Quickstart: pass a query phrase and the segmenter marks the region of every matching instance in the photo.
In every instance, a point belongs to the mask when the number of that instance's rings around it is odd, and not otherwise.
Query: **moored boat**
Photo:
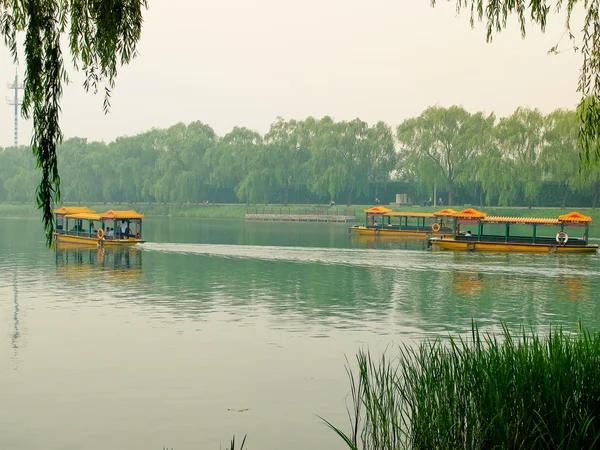
[[[86,207],[64,207],[54,210],[55,220],[55,230],[54,235],[56,242],[67,243],[73,243],[102,246],[125,245],[134,245],[145,242],[142,238],[142,220],[145,216],[133,210],[111,210],[104,213],[98,213]]]
[[[489,216],[485,213],[469,208],[452,215],[454,233],[439,237],[431,237],[429,241],[433,249],[472,251],[559,253],[592,253],[597,251],[598,245],[588,243],[589,227],[593,219],[578,212],[573,212],[553,218]],[[490,233],[489,228],[493,225],[500,228],[501,233]],[[530,227],[531,232],[525,235],[522,232],[525,226]],[[519,227],[519,231],[515,233],[510,231],[515,227]],[[577,229],[584,230],[577,236]]]
[[[445,223],[445,219],[456,212],[450,209],[444,210],[434,213],[404,212],[397,212],[382,206],[377,206],[364,210],[366,216],[365,225],[355,225],[349,228],[349,232],[364,236],[399,237],[413,237],[424,238],[433,235],[441,235],[452,233],[452,228]]]

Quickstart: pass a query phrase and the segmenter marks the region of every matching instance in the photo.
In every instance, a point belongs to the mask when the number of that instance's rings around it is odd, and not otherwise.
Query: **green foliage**
[[[448,193],[448,204],[453,205],[454,187],[457,182],[466,183],[475,177],[474,158],[482,153],[482,148],[487,142],[495,120],[494,116],[485,117],[482,113],[472,115],[461,107],[454,106],[447,109],[440,107],[431,107],[424,111],[419,117],[410,119],[398,126],[397,131],[398,139],[402,147],[402,162],[407,169],[423,176],[428,181],[438,178],[445,182]]]
[[[406,121],[397,128],[399,147],[397,152],[392,129],[382,121],[370,126],[360,119],[336,122],[329,117],[299,121],[278,119],[264,136],[252,130],[237,127],[220,138],[209,125],[198,122],[177,124],[167,129],[153,129],[135,136],[121,137],[108,144],[79,138],[65,140],[57,149],[57,159],[62,169],[62,197],[65,202],[88,203],[98,202],[191,204],[241,201],[246,204],[328,203],[331,199],[337,203],[372,202],[377,195],[383,203],[393,202],[395,193],[406,192],[419,204],[433,194],[433,182],[437,181],[438,197],[464,203],[476,202],[479,197],[483,205],[565,206],[569,198],[577,199],[577,207],[597,204],[600,181],[600,169],[589,168],[579,173],[578,121],[575,111],[558,110],[546,116],[535,110],[519,108],[511,115],[497,121],[494,115],[472,114],[459,107],[427,109],[418,117]],[[35,162],[25,147],[0,149],[0,202],[32,202],[37,180]]]
[[[544,337],[522,331],[520,338],[513,337],[505,325],[500,339],[494,335],[482,334],[474,324],[471,339],[451,338],[446,342],[439,339],[425,342],[417,348],[402,346],[397,358],[390,360],[384,354],[377,363],[368,352],[362,351],[357,355],[358,370],[356,374],[348,368],[352,403],[349,409],[351,430],[348,434],[326,421],[350,449],[493,448],[572,449],[595,448],[600,438],[600,335],[582,331],[575,336],[565,334],[561,329],[552,330]]]
[[[583,59],[577,89],[582,94],[582,99],[577,109],[577,113],[580,120],[578,138],[582,159],[588,168],[592,165],[597,166],[600,161],[600,148],[598,144],[600,139],[600,0],[560,0],[551,5],[547,0],[456,0],[456,10],[458,14],[464,9],[469,10],[471,27],[477,21],[486,21],[487,41],[491,43],[494,33],[498,33],[506,28],[509,17],[515,16],[519,24],[522,36],[525,37],[527,21],[537,25],[544,33],[549,13],[566,13],[565,33],[569,36],[572,46],[569,50],[580,51]],[[571,29],[571,19],[574,12],[581,12],[585,16],[582,31],[581,48]],[[559,47],[560,41],[548,51],[557,54],[565,51]],[[431,0],[432,7],[436,5],[436,0]]]
[[[24,58],[26,66],[22,112],[25,117],[33,119],[32,149],[41,173],[41,181],[37,190],[37,202],[42,214],[49,245],[51,240],[53,228],[52,207],[53,199],[60,199],[60,183],[56,146],[63,139],[59,124],[60,105],[63,89],[63,83],[69,81],[63,60],[62,38],[68,34],[69,47],[75,67],[81,66],[86,73],[85,89],[96,92],[99,84],[105,83],[104,110],[109,108],[110,90],[113,88],[118,66],[129,62],[136,55],[136,45],[140,37],[142,24],[142,10],[148,6],[146,0],[122,0],[90,2],[86,0],[54,1],[42,0],[29,0],[28,2],[0,1],[0,29],[5,43],[12,53],[14,61],[18,62],[17,33],[25,33]]]

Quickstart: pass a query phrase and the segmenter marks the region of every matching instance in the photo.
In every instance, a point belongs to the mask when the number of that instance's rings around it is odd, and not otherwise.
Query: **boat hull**
[[[82,236],[78,236],[59,234],[54,234],[56,242],[63,243],[82,244],[87,245],[98,246],[100,240],[96,238]],[[106,239],[102,242],[101,246],[132,246],[140,243],[144,243],[146,241],[139,239],[131,238],[129,239]]]
[[[558,245],[496,242],[458,241],[451,239],[439,238],[430,240],[433,249],[438,249],[460,251],[482,251],[505,252],[549,253],[595,253],[598,248],[598,244],[589,244],[585,246],[571,246],[567,245],[563,246]]]
[[[396,236],[400,237],[404,236],[421,237],[425,238],[431,236],[441,236],[448,233],[447,231],[443,232],[434,232],[430,229],[420,230],[405,230],[387,229],[383,227],[378,229],[368,228],[361,226],[354,226],[349,228],[349,232],[359,235],[366,236],[382,236],[391,237]]]

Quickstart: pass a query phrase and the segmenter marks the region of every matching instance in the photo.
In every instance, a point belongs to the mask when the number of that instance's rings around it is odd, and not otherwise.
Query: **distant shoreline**
[[[244,204],[194,204],[124,203],[92,203],[84,204],[97,211],[104,211],[112,209],[132,209],[145,214],[149,217],[172,217],[218,219],[235,219],[244,220],[246,213],[265,210],[278,211],[291,214],[304,209],[316,209],[329,211],[333,214],[337,211],[354,210],[357,224],[365,221],[364,209],[369,208],[373,205],[353,205],[348,207],[344,205],[339,205],[332,207],[325,205],[296,204],[287,206],[281,205],[256,205],[248,206]],[[600,225],[600,208],[582,207],[551,208],[543,207],[503,207],[487,206],[482,208],[472,205],[456,205],[452,208],[459,210],[469,206],[487,212],[493,211],[494,215],[513,216],[556,217],[569,211],[580,211],[594,219],[593,228]],[[26,203],[0,203],[0,217],[42,217],[34,204]],[[396,211],[431,212],[438,211],[446,207],[398,206],[391,207]],[[64,203],[68,205],[78,205],[75,203]]]

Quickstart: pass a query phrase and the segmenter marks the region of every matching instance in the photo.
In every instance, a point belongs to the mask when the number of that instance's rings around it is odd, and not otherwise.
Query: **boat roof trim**
[[[110,210],[106,212],[98,214],[104,219],[141,219],[145,217],[145,214],[138,213],[134,210]]]
[[[83,206],[61,206],[63,207],[53,210],[53,214],[62,214],[64,215],[82,213],[94,213],[97,211],[92,210],[87,207]]]
[[[429,218],[433,218],[435,214],[431,213],[407,212],[398,212],[392,211],[392,212],[385,214],[392,217],[414,217],[423,218],[421,217]]]
[[[504,223],[527,224],[539,224],[558,225],[562,222],[555,218],[547,218],[525,217],[494,216],[487,216],[481,221],[488,223]]]
[[[80,212],[82,213],[66,214],[66,218],[83,219],[92,220],[96,221],[100,221],[101,219],[101,215],[96,213],[92,213]]]

